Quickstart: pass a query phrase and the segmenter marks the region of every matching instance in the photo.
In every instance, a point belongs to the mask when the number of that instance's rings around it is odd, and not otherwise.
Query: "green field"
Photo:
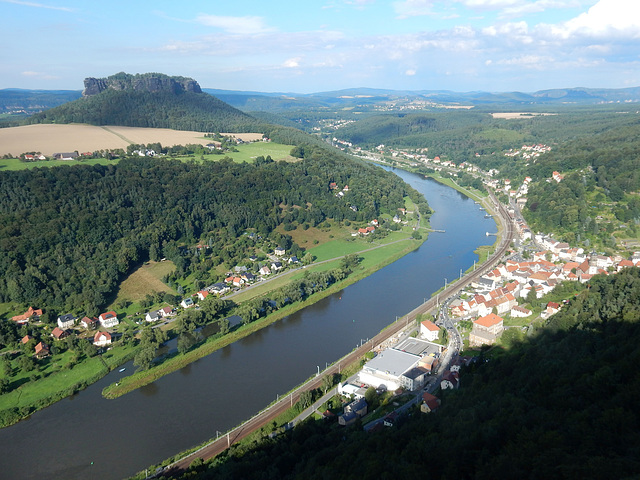
[[[256,157],[269,155],[275,161],[285,160],[286,161],[296,161],[297,159],[288,155],[293,147],[290,145],[286,145],[270,142],[253,142],[239,145],[235,147],[239,152],[226,152],[221,155],[204,155],[205,160],[216,160],[226,156],[231,158],[236,162],[253,162]]]
[[[131,346],[112,348],[103,355],[84,360],[71,368],[66,367],[73,353],[68,351],[39,362],[43,365],[40,375],[48,375],[36,381],[28,381],[10,392],[0,396],[0,416],[6,409],[17,408],[30,408],[37,410],[45,407],[75,392],[96,381],[121,364],[128,360],[133,354],[135,347]],[[10,378],[11,382],[21,382],[28,379],[30,372],[23,372]],[[20,417],[8,418],[2,415],[3,424],[7,419],[11,423],[20,419]]]
[[[293,146],[269,142],[254,142],[238,145],[236,148],[239,152],[226,152],[220,155],[209,154],[203,155],[204,159],[210,161],[217,161],[225,157],[230,157],[236,162],[240,163],[245,162],[253,162],[256,157],[269,155],[275,161],[296,161],[297,159],[288,155]],[[100,165],[117,164],[120,159],[108,160],[103,158],[95,159],[85,159],[80,161],[74,160],[48,160],[29,162],[23,162],[16,158],[12,159],[0,159],[0,170],[13,171],[44,167],[65,166],[82,164],[89,165],[102,164]],[[190,155],[176,158],[187,160],[193,158],[199,158],[199,155]],[[159,159],[166,158],[171,157],[159,157]]]

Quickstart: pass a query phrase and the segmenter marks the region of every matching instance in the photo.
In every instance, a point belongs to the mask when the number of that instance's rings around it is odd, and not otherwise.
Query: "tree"
[[[334,380],[332,375],[327,375],[323,377],[322,382],[322,389],[324,394],[333,387],[334,383]]]
[[[177,348],[179,353],[183,354],[190,350],[196,343],[196,338],[192,333],[188,332],[182,332],[178,337],[177,344]]]
[[[150,367],[155,357],[155,347],[151,346],[147,346],[140,349],[138,353],[135,355],[133,364],[139,367],[143,370],[148,370]]]
[[[305,409],[312,405],[313,401],[313,395],[311,391],[308,390],[304,391],[300,394],[299,402],[298,402],[302,409]]]

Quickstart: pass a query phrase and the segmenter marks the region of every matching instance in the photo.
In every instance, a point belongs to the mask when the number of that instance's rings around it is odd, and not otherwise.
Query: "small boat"
[[[119,372],[122,372],[126,370],[126,368],[123,368],[119,369]]]
[[[492,215],[486,214],[485,213],[484,218],[492,218]]]

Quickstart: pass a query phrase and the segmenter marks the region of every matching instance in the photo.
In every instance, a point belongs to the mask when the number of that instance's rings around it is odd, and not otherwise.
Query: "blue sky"
[[[4,19],[0,53],[0,88],[82,89],[84,77],[104,77],[122,71],[130,73],[158,72],[195,78],[203,88],[308,93],[358,87],[417,90],[492,91],[532,91],[576,86],[618,88],[640,85],[640,0],[313,0],[157,1],[0,0],[0,18]]]

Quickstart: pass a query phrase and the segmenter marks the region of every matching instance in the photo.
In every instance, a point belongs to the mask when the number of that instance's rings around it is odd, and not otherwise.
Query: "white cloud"
[[[273,29],[266,26],[262,17],[252,16],[242,16],[238,17],[230,16],[223,16],[204,14],[198,14],[195,21],[206,26],[219,28],[233,34],[258,34],[273,31]]]
[[[286,68],[296,68],[300,66],[300,63],[301,57],[294,57],[296,58],[291,58],[286,60],[282,65]]]
[[[586,12],[563,24],[560,29],[560,35],[565,38],[574,34],[597,37],[614,35],[635,38],[640,38],[640,2],[625,0],[600,0]]]
[[[415,76],[417,72],[416,71],[415,69],[409,69],[405,71],[405,75],[410,76]]]
[[[75,10],[68,7],[64,7],[48,5],[40,3],[26,1],[20,0],[0,0],[5,3],[9,3],[14,4],[31,7],[56,10],[71,12]]]

